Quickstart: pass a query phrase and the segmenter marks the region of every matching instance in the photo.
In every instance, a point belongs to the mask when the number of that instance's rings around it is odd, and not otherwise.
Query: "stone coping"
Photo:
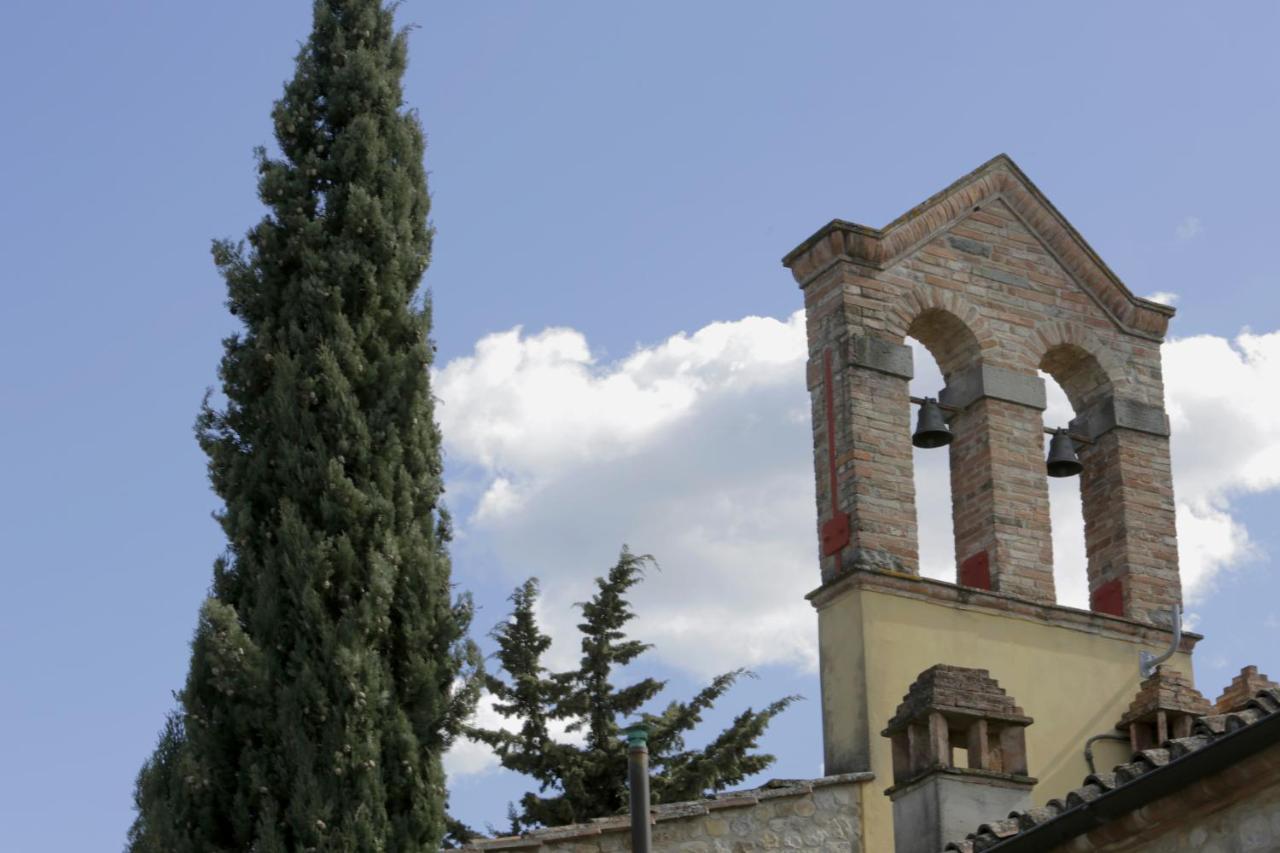
[[[858,568],[844,573],[809,593],[806,597],[816,609],[822,610],[841,594],[851,589],[868,589],[905,598],[937,602],[962,609],[974,610],[1132,642],[1141,645],[1167,647],[1172,637],[1172,630],[1127,618],[1056,604],[1036,602],[1005,593],[964,586],[920,576],[869,568]],[[1180,651],[1190,653],[1203,635],[1183,630]]]
[[[827,786],[870,782],[876,777],[870,771],[832,775],[808,780],[773,780],[758,788],[718,794],[704,799],[651,806],[650,812],[650,824],[709,814],[719,811],[753,806],[767,800],[805,795]],[[473,851],[535,849],[546,843],[601,835],[613,832],[626,832],[630,830],[630,816],[625,814],[599,818],[583,823],[540,829],[518,836],[508,836],[489,839],[476,839],[461,849]]]
[[[938,775],[957,777],[961,777],[998,787],[1030,790],[1040,781],[1033,777],[975,768],[953,767],[935,767],[924,770],[909,780],[893,785],[883,793],[893,799],[924,784],[930,779]]]

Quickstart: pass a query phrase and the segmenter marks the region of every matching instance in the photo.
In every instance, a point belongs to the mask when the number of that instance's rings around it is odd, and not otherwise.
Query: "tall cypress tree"
[[[243,329],[225,340],[220,372],[224,400],[206,401],[196,426],[215,490],[225,504],[218,518],[229,541],[198,619],[187,680],[155,753],[140,772],[129,850],[137,852],[434,851],[443,832],[445,792],[441,756],[474,701],[474,647],[464,638],[471,613],[468,600],[453,598],[447,552],[450,520],[441,504],[441,454],[428,373],[432,355],[429,306],[418,290],[431,249],[422,129],[401,101],[407,39],[381,0],[315,0],[313,29],[273,114],[279,157],[258,150],[259,196],[270,210],[241,244],[217,241],[212,251]]]

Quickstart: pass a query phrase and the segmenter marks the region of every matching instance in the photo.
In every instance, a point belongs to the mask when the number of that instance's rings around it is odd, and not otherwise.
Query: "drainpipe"
[[[648,753],[647,743],[648,729],[642,722],[629,727],[626,731],[628,746],[631,829],[632,853],[651,853],[650,808]]]

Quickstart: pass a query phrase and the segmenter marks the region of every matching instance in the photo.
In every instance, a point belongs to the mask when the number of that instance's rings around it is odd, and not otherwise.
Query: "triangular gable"
[[[880,229],[834,219],[782,259],[802,286],[841,256],[883,270],[967,216],[974,208],[1001,199],[1050,252],[1060,265],[1122,330],[1144,337],[1162,339],[1175,309],[1134,295],[1073,227],[1008,156],[1002,153]]]

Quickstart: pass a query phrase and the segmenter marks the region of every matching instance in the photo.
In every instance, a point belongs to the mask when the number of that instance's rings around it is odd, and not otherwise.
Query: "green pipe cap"
[[[629,727],[625,731],[627,742],[629,747],[641,747],[646,746],[649,733],[648,727],[643,723],[636,723]]]

